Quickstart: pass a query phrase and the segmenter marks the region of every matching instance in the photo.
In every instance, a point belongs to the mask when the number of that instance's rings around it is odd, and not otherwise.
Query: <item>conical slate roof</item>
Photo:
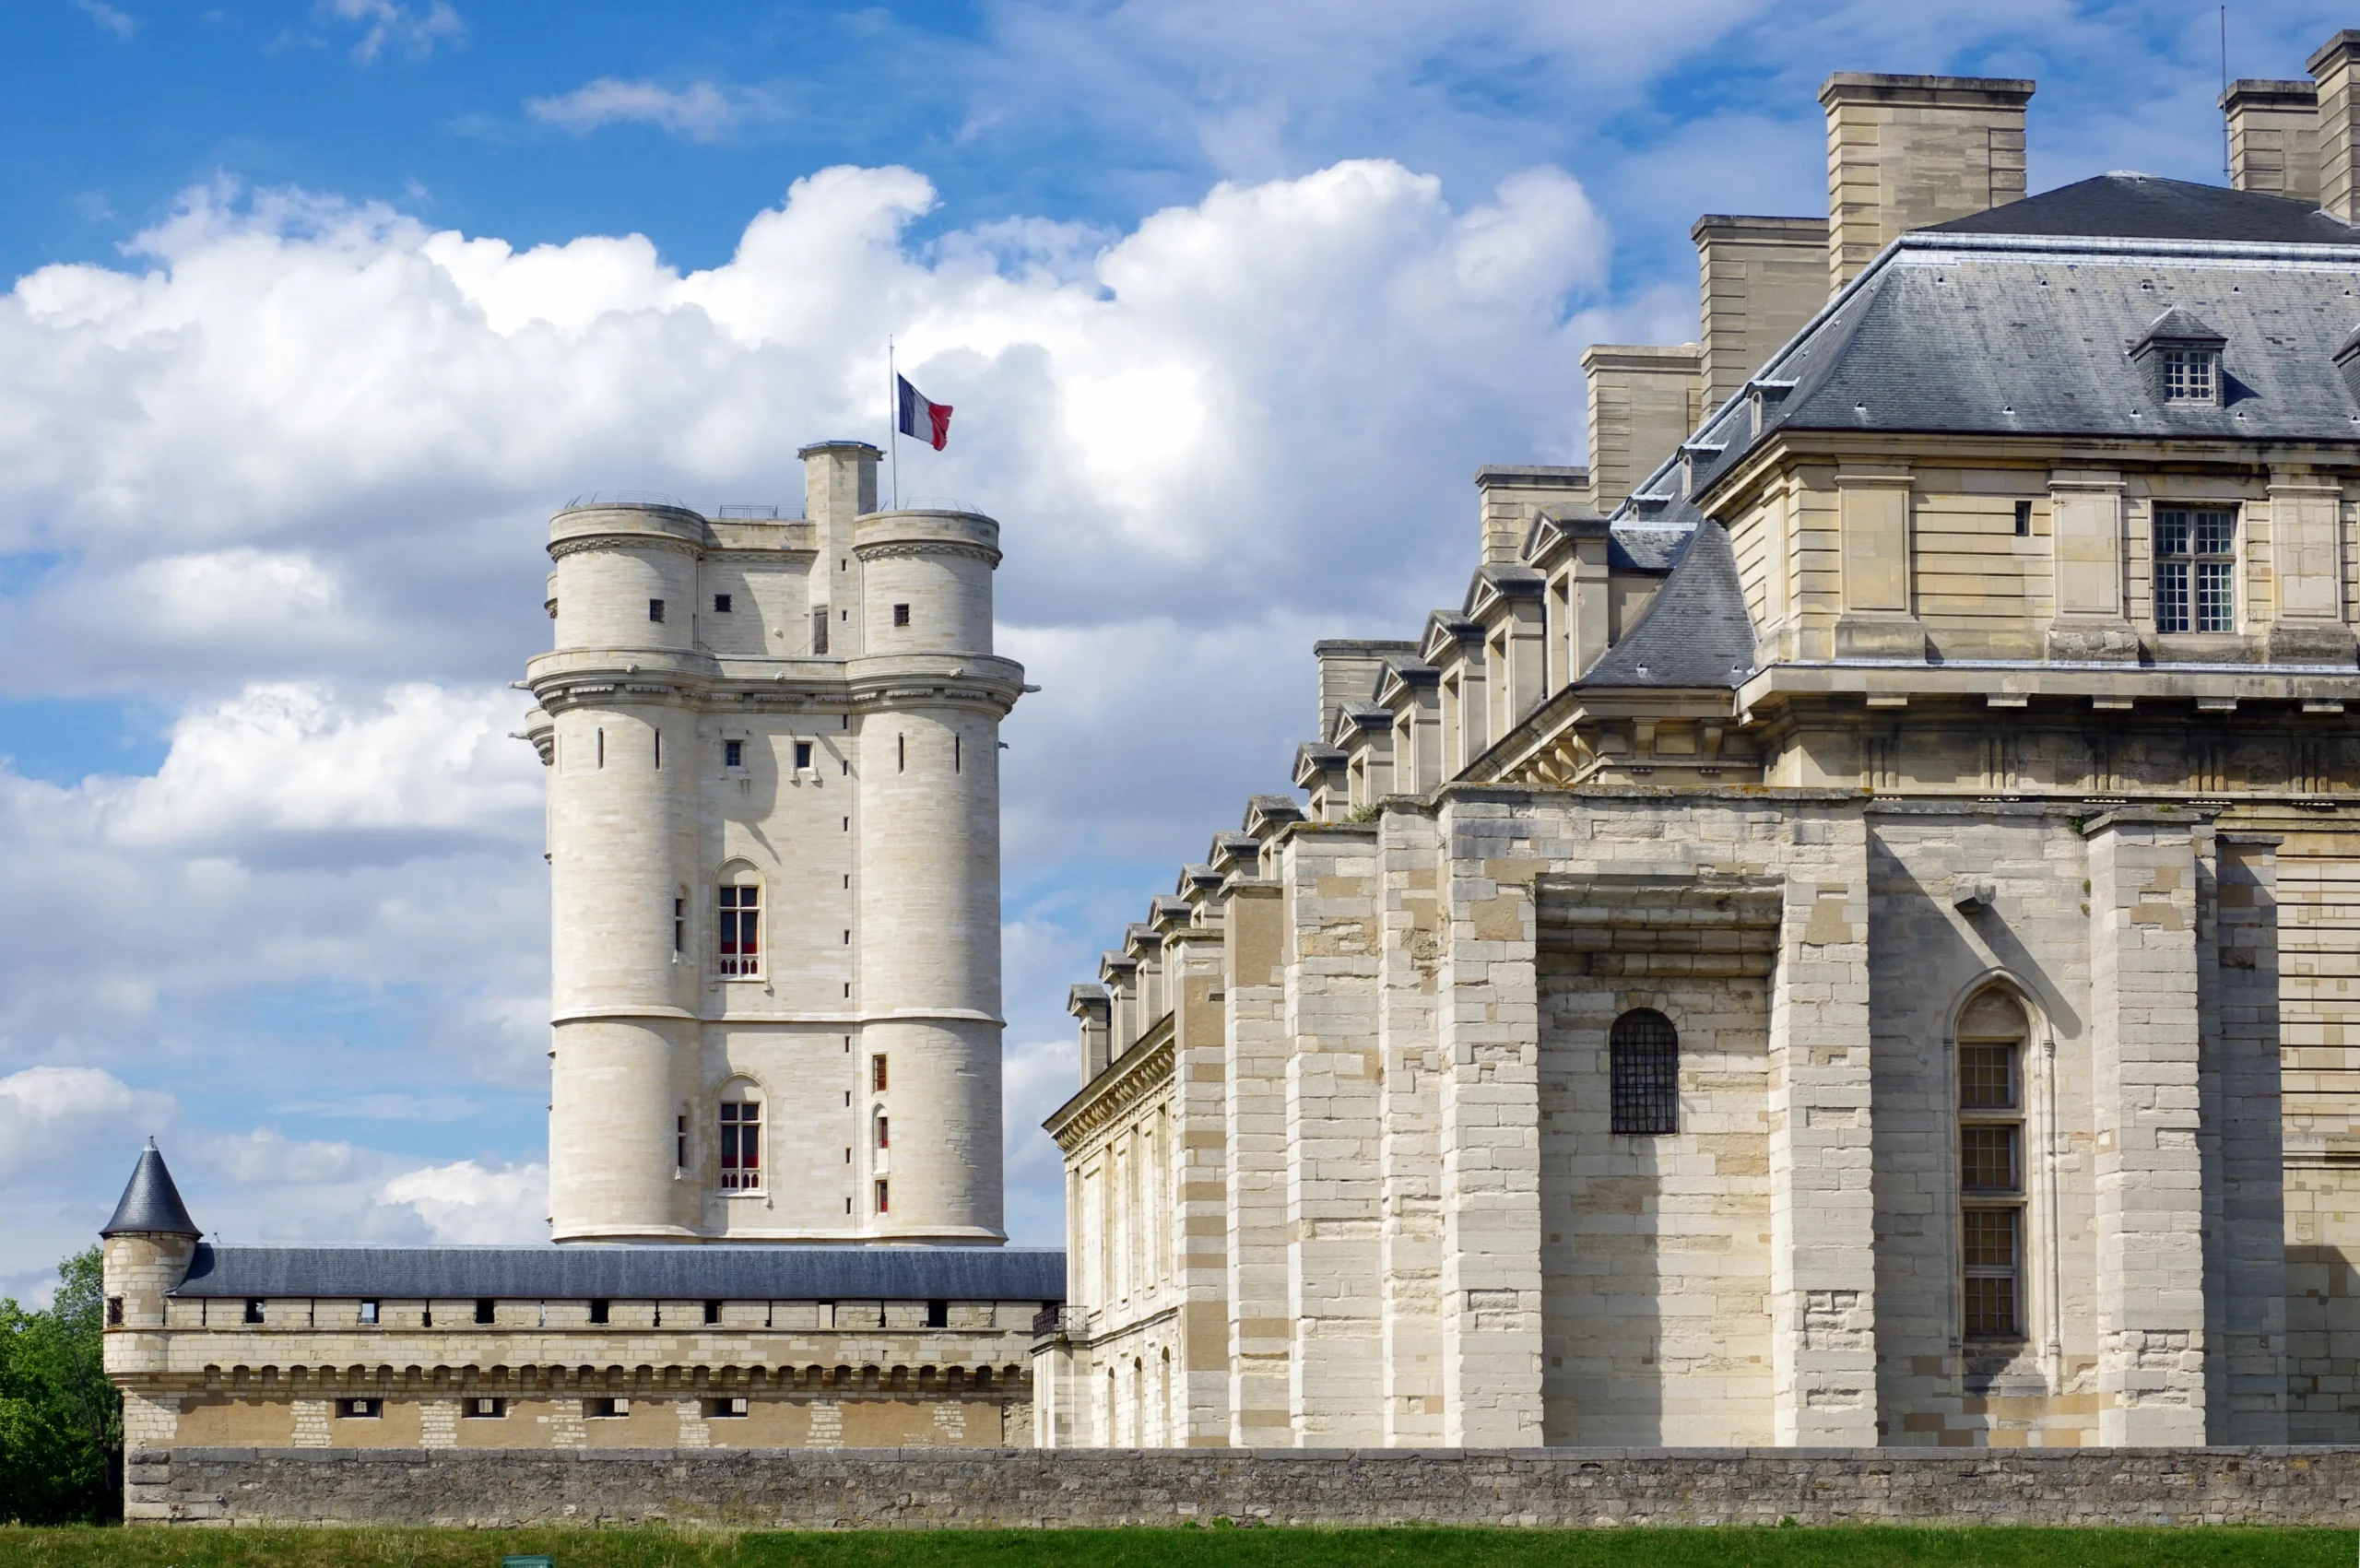
[[[126,1233],[169,1234],[198,1237],[202,1235],[190,1216],[152,1137],[142,1154],[112,1218],[100,1234],[105,1236]]]

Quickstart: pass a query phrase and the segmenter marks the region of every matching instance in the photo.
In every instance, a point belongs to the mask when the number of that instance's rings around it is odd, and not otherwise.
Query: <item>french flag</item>
[[[900,433],[926,442],[938,452],[945,449],[953,409],[951,406],[930,402],[905,379],[897,374],[898,409],[898,427]]]

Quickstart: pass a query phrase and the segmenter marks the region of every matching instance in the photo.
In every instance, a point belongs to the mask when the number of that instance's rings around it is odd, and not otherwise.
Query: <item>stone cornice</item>
[[[615,531],[610,533],[585,534],[551,541],[546,548],[553,561],[576,554],[594,551],[662,549],[699,558],[705,552],[697,543],[668,534],[651,532]]]
[[[1042,1125],[1065,1152],[1069,1154],[1094,1133],[1130,1112],[1156,1091],[1172,1083],[1175,1056],[1173,1036],[1173,1014],[1167,1013],[1115,1067],[1093,1080],[1046,1119]]]
[[[863,561],[937,556],[956,556],[977,560],[996,569],[1004,558],[998,549],[964,541],[897,539],[887,543],[855,545],[853,554]]]

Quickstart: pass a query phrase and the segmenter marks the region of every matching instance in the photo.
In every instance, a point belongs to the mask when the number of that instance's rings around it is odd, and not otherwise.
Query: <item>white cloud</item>
[[[136,1151],[136,1138],[161,1130],[171,1119],[173,1106],[170,1096],[135,1091],[106,1071],[84,1067],[34,1067],[0,1078],[0,1182],[54,1174],[61,1162],[82,1163],[83,1151],[97,1144],[120,1145],[131,1135],[127,1147]]]
[[[766,116],[771,108],[764,96],[744,89],[726,89],[702,79],[676,89],[652,82],[603,77],[564,94],[526,99],[525,110],[532,118],[582,135],[616,124],[646,124],[695,141],[715,141],[749,119]]]
[[[101,0],[75,0],[75,6],[101,29],[124,41],[128,41],[135,36],[139,25],[135,18]]]
[[[1428,606],[1456,598],[1474,536],[1470,471],[1483,460],[1563,460],[1581,451],[1580,344],[1623,323],[1605,312],[1607,231],[1571,176],[1536,167],[1466,201],[1399,163],[1362,159],[1285,181],[1228,183],[1117,233],[1020,218],[914,242],[935,189],[908,169],[822,170],[751,220],[725,265],[682,273],[637,235],[526,247],[431,229],[390,208],[219,185],[195,190],[119,265],[42,267],[0,301],[0,548],[51,563],[0,598],[0,689],[137,699],[170,713],[168,757],[154,776],[45,785],[0,772],[0,1070],[88,1070],[176,1093],[175,1161],[203,1223],[236,1236],[535,1234],[548,939],[537,760],[510,732],[527,701],[504,685],[546,639],[546,513],[578,490],[634,486],[711,503],[797,496],[799,442],[876,430],[887,332],[914,379],[962,411],[950,452],[903,454],[903,493],[966,495],[1003,518],[1002,641],[1043,682],[1009,725],[1010,1216],[1032,1240],[1056,1239],[1056,1158],[1032,1126],[1072,1071],[1063,992],[1115,928],[1257,790],[1279,787],[1311,707],[1307,642],[1332,632],[1407,634]],[[79,1232],[102,1218],[137,1145],[130,1128],[81,1185]],[[0,1213],[0,1249],[33,1248],[64,1217],[20,1232]]]
[[[379,1193],[385,1203],[408,1207],[427,1224],[437,1242],[462,1244],[528,1243],[548,1240],[548,1172],[544,1163],[487,1167],[471,1160],[409,1172],[384,1185]]]
[[[322,16],[358,27],[362,34],[350,50],[354,61],[371,64],[390,47],[414,59],[428,56],[439,41],[457,41],[465,36],[465,25],[456,9],[445,0],[428,0],[424,6],[414,6],[404,0],[322,0],[317,9]]]

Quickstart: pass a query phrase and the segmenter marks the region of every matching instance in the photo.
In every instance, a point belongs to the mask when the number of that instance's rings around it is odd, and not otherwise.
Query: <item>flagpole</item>
[[[892,336],[889,334],[889,419],[891,452],[891,479],[892,509],[898,511],[898,445],[900,400],[899,392],[899,380],[895,364]]]

